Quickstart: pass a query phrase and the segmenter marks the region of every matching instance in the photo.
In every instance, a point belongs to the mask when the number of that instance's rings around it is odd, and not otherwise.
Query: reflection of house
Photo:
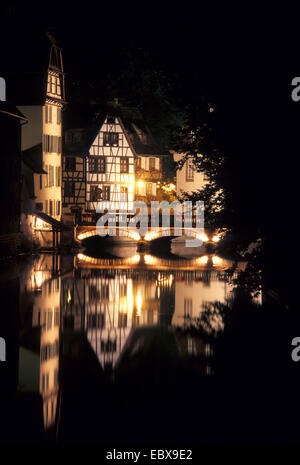
[[[172,323],[175,326],[184,326],[189,325],[192,319],[198,318],[210,303],[218,301],[224,303],[226,299],[231,296],[232,286],[219,276],[218,272],[214,271],[204,271],[202,272],[197,272],[195,279],[189,279],[189,274],[186,275],[184,280],[175,279],[175,311],[173,316]],[[214,322],[217,326],[218,321]]]
[[[88,339],[102,366],[102,367],[115,366],[127,342],[130,335],[136,327],[156,325],[160,323],[160,308],[161,286],[157,279],[134,279],[123,272],[113,274],[109,272],[102,274],[93,273],[90,275],[87,270],[86,277],[84,271],[80,280],[63,279],[63,319],[64,329],[84,329]]]
[[[27,41],[26,53],[19,59],[18,49],[14,58],[15,63],[10,63],[8,78],[8,96],[18,107],[28,120],[28,124],[22,126],[23,175],[22,194],[22,216],[21,220],[22,230],[26,235],[33,233],[36,240],[43,246],[53,245],[53,231],[59,230],[61,217],[61,149],[62,111],[64,100],[64,76],[61,50],[57,45],[52,37],[28,36],[23,40]]]
[[[191,330],[187,331],[180,331],[176,330],[175,335],[180,354],[183,358],[187,358],[191,359],[194,364],[194,366],[200,373],[206,375],[210,375],[214,373],[211,366],[211,359],[213,355],[213,348],[211,342],[206,341],[206,340],[194,331]]]
[[[55,423],[58,394],[59,349],[60,306],[61,284],[61,280],[59,277],[47,280],[47,276],[53,272],[53,268],[45,263],[43,268],[40,262],[37,270],[33,269],[31,278],[29,281],[29,287],[34,293],[34,297],[32,315],[32,327],[37,329],[40,328],[36,349],[21,346],[20,351],[19,376],[19,381],[21,390],[33,391],[40,392],[43,400],[43,404],[44,424],[46,429]]]
[[[177,170],[176,175],[176,194],[180,195],[184,192],[191,193],[200,189],[204,187],[208,180],[204,173],[196,171],[196,168],[193,161],[192,157],[188,157],[187,159],[181,168]],[[173,152],[172,151],[175,163],[181,161],[185,155],[180,153]]]
[[[63,160],[63,209],[64,221],[72,224],[74,212],[85,214],[85,219],[92,218],[98,202],[103,201],[110,202],[111,209],[132,211],[132,203],[134,199],[150,200],[156,198],[156,184],[161,178],[161,161],[162,151],[154,140],[138,109],[125,107],[115,100],[99,110],[95,117],[87,114],[91,111],[82,108],[68,115],[70,120],[68,124],[70,128],[65,131]]]
[[[191,358],[196,369],[203,374],[210,376],[213,372],[211,365],[211,358],[213,354],[213,348],[210,340],[204,337],[192,326],[197,318],[208,308],[209,304],[217,301],[224,303],[227,299],[231,297],[232,290],[232,286],[227,283],[217,271],[204,271],[202,272],[196,272],[195,276],[191,276],[187,273],[182,280],[175,277],[175,310],[172,321],[172,325],[177,327],[175,334],[180,353],[185,358]],[[213,315],[209,320],[209,325],[215,330],[223,328],[223,322],[220,315]],[[202,325],[202,330],[209,329]]]

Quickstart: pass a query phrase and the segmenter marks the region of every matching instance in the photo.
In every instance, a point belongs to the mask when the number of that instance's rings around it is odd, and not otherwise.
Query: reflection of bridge
[[[78,241],[82,241],[95,236],[104,237],[113,237],[122,239],[127,238],[137,242],[142,241],[150,242],[161,237],[179,237],[181,236],[187,239],[196,240],[203,242],[208,242],[208,237],[203,229],[194,227],[166,227],[162,226],[143,232],[137,228],[132,228],[124,226],[105,226],[100,228],[93,225],[78,225],[75,229],[75,239]]]
[[[214,255],[206,255],[192,259],[166,259],[146,254],[137,254],[127,258],[97,258],[88,256],[82,253],[79,253],[76,258],[76,265],[78,268],[109,269],[131,269],[176,270],[188,271],[199,270],[207,270],[224,271],[228,270],[232,267],[233,262]],[[242,262],[237,265],[237,268],[242,268],[244,264]]]

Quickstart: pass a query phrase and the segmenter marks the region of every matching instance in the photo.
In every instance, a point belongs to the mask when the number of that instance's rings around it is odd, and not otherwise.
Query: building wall
[[[48,85],[46,105],[20,106],[20,110],[28,119],[28,124],[22,125],[22,150],[25,150],[38,144],[42,144],[42,162],[44,171],[48,174],[38,174],[34,173],[34,191],[36,198],[35,203],[37,209],[60,221],[61,217],[61,149],[62,123],[62,104],[54,99],[61,100],[61,90],[59,86],[55,86],[56,91],[49,84],[49,80],[56,78],[59,82],[58,74],[50,72],[48,78]]]
[[[180,196],[184,192],[191,193],[199,189],[203,188],[207,181],[204,174],[196,171],[192,169],[193,167],[191,158],[189,162],[188,159],[184,164],[182,168],[177,170],[176,175],[176,194]],[[175,152],[173,152],[174,161],[177,162],[181,160],[184,156],[184,154],[180,154]],[[193,173],[191,177],[191,172]]]
[[[43,167],[47,174],[42,176],[42,187],[40,184],[40,175],[35,174],[34,178],[35,186],[35,192],[37,197],[36,202],[43,202],[43,211],[59,221],[61,220],[61,166],[61,142],[62,128],[61,117],[58,124],[57,121],[57,112],[61,110],[61,106],[48,102],[43,107],[43,136],[53,136],[58,138],[57,148],[50,148],[51,152],[45,151],[45,142],[43,145]],[[52,113],[52,122],[46,122],[46,112],[51,109]]]
[[[43,125],[43,105],[32,105],[30,106],[18,106],[19,110],[25,115],[28,120],[28,123],[22,126],[22,140],[21,147],[22,151],[26,150],[38,144],[42,143]]]
[[[135,184],[134,161],[134,155],[127,140],[118,118],[116,117],[115,124],[109,124],[106,119],[92,145],[89,152],[89,156],[86,160],[86,211],[95,211],[98,202],[92,200],[91,191],[93,187],[97,187],[103,191],[106,187],[110,189],[110,196],[104,199],[110,201],[113,210],[125,209],[132,210],[132,203],[134,199]],[[92,173],[90,167],[90,160],[97,156],[101,156],[105,157],[105,173]],[[118,134],[118,145],[106,146],[104,143],[104,132]],[[128,158],[128,173],[121,173],[120,167],[121,157]],[[127,189],[128,195],[126,203],[126,196],[121,195],[122,188]]]
[[[142,156],[138,156],[136,160],[136,197],[156,197],[157,193],[157,182],[161,180],[162,173],[161,172],[161,161],[160,157]]]

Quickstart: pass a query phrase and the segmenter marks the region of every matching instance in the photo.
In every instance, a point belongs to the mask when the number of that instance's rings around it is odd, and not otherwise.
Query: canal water
[[[183,445],[288,442],[282,427],[287,407],[276,405],[279,364],[275,371],[265,366],[268,355],[261,352],[269,342],[256,327],[255,315],[261,306],[261,294],[250,301],[240,296],[239,315],[244,312],[244,317],[235,319],[234,304],[239,294],[226,272],[233,263],[216,255],[188,256],[123,251],[113,248],[98,256],[82,252],[75,255],[41,255],[1,264],[1,335],[6,343],[6,361],[1,363],[2,391],[0,406],[2,415],[1,440],[10,443],[32,443],[138,445],[169,444]],[[232,319],[227,316],[232,312],[234,322],[226,333],[226,327]],[[274,362],[270,356],[269,364],[274,369]]]

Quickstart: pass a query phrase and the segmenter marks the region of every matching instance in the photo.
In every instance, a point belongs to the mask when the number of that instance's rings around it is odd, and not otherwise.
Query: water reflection
[[[96,258],[80,253],[76,257],[41,255],[24,278],[26,284],[24,290],[31,295],[32,303],[28,325],[28,316],[24,318],[23,337],[19,352],[19,386],[22,391],[39,392],[43,400],[43,414],[45,430],[56,425],[61,399],[59,382],[67,370],[67,360],[79,356],[84,358],[88,366],[93,354],[98,361],[100,369],[107,373],[117,372],[121,366],[123,370],[131,359],[144,350],[160,328],[164,328],[177,348],[178,356],[184,359],[191,358],[196,361],[195,368],[202,374],[209,375],[213,374],[210,361],[214,349],[209,340],[192,332],[189,328],[193,320],[198,318],[211,302],[224,302],[232,295],[232,287],[226,280],[225,270],[231,263],[213,255],[188,259],[168,259],[141,253],[125,258]],[[87,341],[89,350],[82,350],[72,343],[72,333],[78,339]],[[216,329],[222,327],[222,321],[215,319],[211,324]]]
[[[31,327],[35,330],[30,332],[29,336],[25,333],[19,349],[19,387],[22,392],[39,392],[43,400],[43,415],[45,428],[52,426],[55,420],[58,392],[59,354],[60,328],[61,288],[61,277],[58,275],[60,267],[60,256],[42,255],[35,262],[27,279],[26,291],[31,291],[33,294],[33,301],[31,311]]]

